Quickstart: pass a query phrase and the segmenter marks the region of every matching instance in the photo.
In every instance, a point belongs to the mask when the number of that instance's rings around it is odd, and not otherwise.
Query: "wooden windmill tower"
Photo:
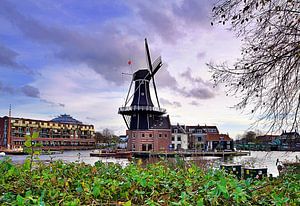
[[[128,150],[147,151],[152,151],[166,150],[171,142],[171,128],[169,116],[166,116],[166,110],[160,107],[155,81],[155,75],[162,66],[161,57],[157,58],[152,65],[147,39],[145,39],[146,58],[148,65],[148,69],[138,69],[133,75],[125,102],[124,106],[119,108],[118,113],[122,115],[128,129],[126,132],[128,136]],[[157,107],[155,107],[152,101],[150,93],[150,83],[152,82],[154,89],[157,103]],[[133,82],[134,84],[134,88],[132,88]],[[129,100],[132,103],[129,105]]]

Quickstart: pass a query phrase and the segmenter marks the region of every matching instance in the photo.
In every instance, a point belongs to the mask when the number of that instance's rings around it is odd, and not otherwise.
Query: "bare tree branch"
[[[234,107],[240,109],[251,108],[252,113],[258,117],[256,122],[252,125],[267,127],[273,132],[283,129],[291,130],[298,129],[300,121],[300,83],[299,79],[300,61],[300,0],[221,0],[213,7],[213,22],[221,24],[229,24],[231,30],[235,32],[238,37],[242,38],[243,44],[241,51],[242,57],[236,61],[232,68],[224,64],[209,63],[208,65],[211,71],[215,84],[224,83],[227,89],[228,94],[241,96],[241,101]]]

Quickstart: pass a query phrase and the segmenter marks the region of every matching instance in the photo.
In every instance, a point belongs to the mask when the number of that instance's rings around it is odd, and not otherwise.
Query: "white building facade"
[[[188,149],[188,135],[185,130],[184,128],[185,126],[177,124],[178,125],[172,125],[172,130],[171,143],[172,149],[177,150],[184,150]]]

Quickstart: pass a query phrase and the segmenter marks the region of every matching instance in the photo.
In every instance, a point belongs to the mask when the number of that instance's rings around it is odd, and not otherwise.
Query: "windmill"
[[[146,58],[148,69],[140,69],[135,72],[132,76],[132,78],[127,95],[124,106],[119,108],[118,113],[122,115],[128,129],[129,130],[146,130],[153,129],[159,126],[162,127],[168,127],[165,123],[163,115],[166,113],[166,110],[161,108],[159,103],[155,81],[155,76],[158,71],[162,68],[162,61],[160,56],[152,63],[149,49],[147,39],[145,39],[145,44]],[[157,103],[157,107],[155,107],[152,101],[150,93],[150,82],[152,81],[153,86]],[[134,88],[132,88],[133,82],[134,84]],[[129,106],[129,101],[132,103]],[[131,92],[133,94],[130,96]],[[133,92],[130,91],[133,89]]]

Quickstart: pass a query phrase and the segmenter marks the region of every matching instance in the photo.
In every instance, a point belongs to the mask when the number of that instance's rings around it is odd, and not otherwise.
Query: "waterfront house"
[[[172,125],[171,128],[172,134],[171,139],[171,143],[172,149],[177,150],[179,150],[184,149],[184,150],[188,149],[188,135],[186,131],[185,132],[185,127],[186,126],[177,124],[178,125]]]
[[[218,134],[219,132],[217,127],[215,126],[209,126],[205,125],[203,126],[198,125],[194,126],[186,126],[186,130],[188,134],[189,144],[189,149],[205,150],[205,138],[207,134]]]
[[[205,137],[205,147],[207,151],[224,150],[229,150],[233,151],[234,148],[233,139],[230,138],[228,134],[227,134],[208,133],[207,133]]]

